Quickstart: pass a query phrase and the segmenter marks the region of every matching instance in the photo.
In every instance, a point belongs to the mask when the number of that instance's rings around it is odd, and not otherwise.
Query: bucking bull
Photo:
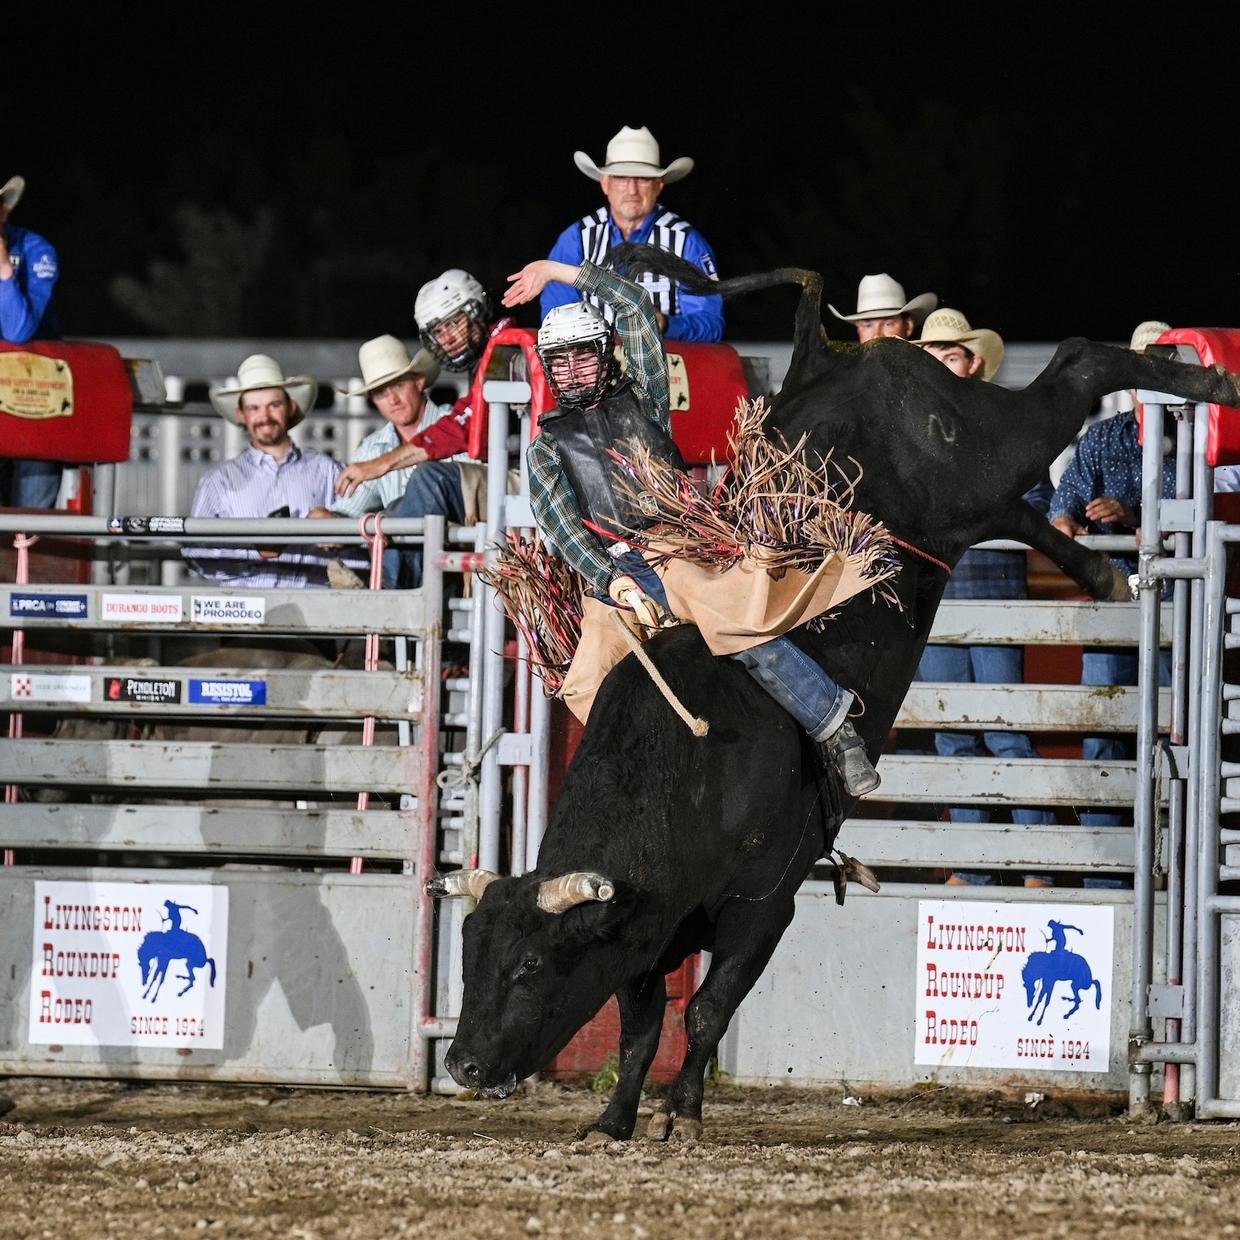
[[[756,981],[793,916],[795,893],[817,860],[829,852],[850,805],[833,772],[823,772],[808,736],[733,659],[712,657],[695,629],[685,624],[656,636],[644,646],[680,700],[711,727],[700,740],[683,726],[636,659],[628,656],[606,678],[562,788],[533,873],[510,879],[474,870],[431,881],[432,894],[473,895],[479,905],[464,921],[464,994],[458,1029],[445,1063],[458,1084],[501,1098],[550,1060],[614,992],[621,1014],[619,1081],[604,1112],[587,1130],[620,1140],[632,1136],[644,1077],[656,1053],[665,1006],[664,975],[698,949],[711,951],[710,969],[686,1009],[688,1053],[647,1129],[652,1138],[700,1134],[704,1073],[737,1007]],[[1045,553],[1096,599],[1128,598],[1128,588],[1103,555],[1077,546],[1019,498],[1045,474],[1104,394],[1132,388],[1166,391],[1194,401],[1236,405],[1240,375],[1153,358],[1078,338],[1065,341],[1036,380],[1020,392],[958,378],[925,351],[888,338],[859,346],[828,343],[820,321],[821,276],[795,268],[708,284],[697,270],[663,252],[626,246],[616,265],[665,273],[696,292],[740,293],[792,282],[801,286],[791,363],[767,423],[792,443],[807,433],[806,451],[863,466],[854,506],[882,521],[899,540],[898,609],[864,592],[817,631],[797,629],[793,640],[865,703],[856,725],[876,762],[915,672],[951,567],[974,542],[996,538],[1019,540]]]

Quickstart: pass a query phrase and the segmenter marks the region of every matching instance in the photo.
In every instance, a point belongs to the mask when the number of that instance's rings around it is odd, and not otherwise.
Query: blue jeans
[[[1087,685],[1136,685],[1138,678],[1138,654],[1130,649],[1102,649],[1083,653],[1081,684]],[[1133,741],[1128,736],[1084,736],[1082,743],[1083,759],[1097,761],[1121,761],[1134,757]],[[1079,816],[1082,824],[1092,826],[1112,826],[1131,825],[1130,816],[1110,811],[1082,811]],[[1106,877],[1085,877],[1083,887],[1095,889],[1121,889],[1130,886],[1126,879]],[[1160,651],[1159,682],[1162,687],[1170,684],[1170,651]]]
[[[817,740],[826,739],[843,723],[853,695],[840,686],[814,661],[784,635],[730,656],[743,665],[752,677]],[[630,551],[617,558],[617,566],[626,574],[634,578],[645,592],[667,607],[667,596],[661,581],[638,551]]]
[[[60,488],[63,466],[58,462],[13,458],[0,458],[0,506],[35,509],[54,509]]]
[[[917,673],[917,680],[950,683],[1023,684],[1023,651],[1020,647],[992,646],[965,647],[930,645],[925,648]],[[987,731],[980,734],[949,731],[935,732],[935,752],[944,757],[985,757],[988,753],[997,758],[1035,758],[1039,756],[1025,733],[1006,731]],[[1012,808],[1010,817],[1017,825],[1050,825],[1056,818],[1052,811],[1029,808]],[[950,807],[948,816],[952,822],[991,822],[991,811],[984,807]],[[971,884],[988,885],[994,882],[993,875],[955,871],[955,876]],[[1050,881],[1047,875],[1025,874],[1024,878]]]
[[[459,465],[449,460],[423,463],[414,469],[403,495],[389,505],[385,511],[388,516],[406,518],[421,518],[431,515],[443,515],[449,523],[462,524],[466,518]],[[420,543],[388,547],[383,554],[383,588],[417,588],[422,583],[423,553]]]

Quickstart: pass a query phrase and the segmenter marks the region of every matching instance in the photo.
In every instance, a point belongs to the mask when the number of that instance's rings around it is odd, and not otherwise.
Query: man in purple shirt
[[[250,444],[239,456],[211,467],[199,480],[191,509],[191,517],[253,518],[268,517],[306,517],[313,507],[329,507],[335,497],[335,483],[343,467],[330,457],[309,448],[299,448],[288,434],[313,406],[319,384],[310,376],[285,377],[277,361],[261,353],[246,358],[239,367],[237,384],[212,387],[209,396],[218,413],[246,428]],[[318,551],[244,546],[217,548],[187,546],[182,555],[199,574],[225,585],[266,588],[326,585],[329,557]]]
[[[714,252],[701,234],[679,215],[657,202],[664,187],[684,177],[693,169],[693,160],[682,156],[663,167],[658,144],[647,127],[636,129],[625,126],[610,140],[604,165],[600,168],[581,150],[573,156],[578,170],[599,184],[608,203],[563,230],[548,258],[577,268],[584,260],[600,267],[609,267],[608,252],[621,243],[647,244],[669,251],[695,265],[712,278],[717,278]],[[651,296],[659,329],[667,340],[718,342],[724,334],[722,297],[690,294],[665,277],[646,272],[634,280]],[[580,301],[579,292],[562,283],[549,283],[540,298],[540,319],[556,306]],[[612,322],[613,309],[601,299],[590,299]]]

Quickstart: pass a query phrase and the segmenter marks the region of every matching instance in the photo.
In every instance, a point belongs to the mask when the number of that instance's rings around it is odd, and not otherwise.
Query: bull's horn
[[[609,902],[615,894],[615,887],[612,881],[596,873],[586,872],[573,872],[554,879],[544,880],[539,886],[537,900],[538,907],[548,913],[559,914],[574,906],[589,901]]]
[[[469,896],[476,900],[480,899],[487,886],[500,877],[497,873],[485,870],[462,870],[443,875],[434,876],[426,881],[425,888],[426,894],[434,898]]]

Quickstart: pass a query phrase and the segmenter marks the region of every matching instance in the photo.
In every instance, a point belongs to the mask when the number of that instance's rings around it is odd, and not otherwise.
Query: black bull
[[[438,891],[485,893],[464,924],[464,991],[461,1017],[446,1063],[458,1083],[501,1097],[550,1060],[614,992],[622,1020],[618,1086],[592,1130],[623,1140],[633,1132],[643,1079],[657,1049],[665,1002],[664,975],[699,948],[712,952],[709,972],[686,1009],[688,1053],[649,1130],[656,1137],[699,1133],[705,1069],[738,1005],[757,980],[793,915],[795,891],[832,843],[850,804],[821,766],[807,737],[734,660],[713,657],[688,626],[656,636],[646,647],[688,709],[711,723],[708,737],[694,739],[632,656],[618,665],[603,684],[546,832],[536,872],[500,880],[478,872],[439,881]],[[1043,373],[1021,393],[959,378],[920,348],[885,338],[862,347],[827,343],[819,317],[820,276],[792,269],[702,287],[727,294],[794,281],[802,286],[791,364],[770,418],[791,443],[807,431],[810,450],[863,466],[855,506],[881,519],[900,539],[949,564],[985,537],[1018,539],[1046,553],[1096,598],[1127,596],[1105,556],[1077,546],[1019,498],[1041,478],[1103,394],[1130,388],[1169,391],[1189,400],[1236,404],[1235,376],[1073,338],[1061,345]],[[876,761],[914,675],[947,579],[943,569],[903,551],[897,586],[903,609],[858,595],[820,633],[798,630],[794,639],[866,704],[857,726]],[[622,256],[629,266],[662,269],[692,288],[701,275],[666,255],[642,250]]]

